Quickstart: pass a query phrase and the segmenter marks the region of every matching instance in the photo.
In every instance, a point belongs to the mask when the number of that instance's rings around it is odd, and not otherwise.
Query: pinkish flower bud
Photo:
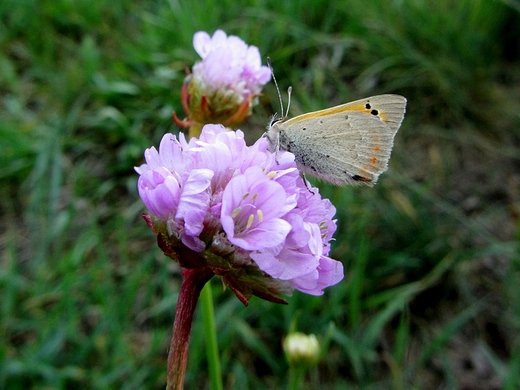
[[[250,115],[262,88],[272,78],[268,66],[262,66],[260,54],[257,47],[248,45],[237,36],[227,36],[223,30],[217,30],[211,38],[206,32],[198,32],[194,35],[193,44],[195,49],[202,59],[193,66],[193,72],[186,77],[182,92],[182,103],[187,116],[185,120],[181,121],[173,114],[177,124],[184,127],[214,123],[220,123],[228,127],[232,127],[241,123]]]

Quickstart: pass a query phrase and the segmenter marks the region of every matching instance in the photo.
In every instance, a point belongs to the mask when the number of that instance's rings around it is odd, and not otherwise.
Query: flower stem
[[[210,380],[211,380],[211,390],[223,390],[222,376],[218,348],[213,303],[211,283],[207,283],[203,289],[201,295],[201,300],[202,314],[206,338],[206,351],[208,363]]]
[[[194,137],[199,137],[201,133],[202,129],[203,126],[201,124],[197,123],[191,125],[188,130],[188,138],[190,139]]]
[[[167,381],[167,390],[182,390],[184,386],[184,380],[187,361],[189,340],[193,316],[200,293],[205,284],[212,278],[213,272],[208,268],[187,269],[183,267],[183,279],[178,299],[173,327],[173,331],[168,358]]]
[[[289,385],[288,389],[291,390],[301,390],[303,387],[303,380],[305,371],[303,368],[292,365],[289,369]]]

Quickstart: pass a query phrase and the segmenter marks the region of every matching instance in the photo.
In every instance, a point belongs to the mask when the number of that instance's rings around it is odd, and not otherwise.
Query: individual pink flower
[[[186,77],[182,92],[183,107],[187,115],[187,119],[180,121],[174,113],[174,119],[180,126],[187,127],[212,123],[220,123],[229,127],[235,126],[241,123],[251,114],[252,108],[257,102],[257,98],[263,87],[272,77],[268,66],[262,66],[260,53],[257,47],[248,45],[237,36],[227,36],[223,30],[218,30],[211,36],[205,32],[198,32],[194,34],[193,43],[196,52],[203,58],[193,66],[193,72]]]
[[[219,275],[245,305],[253,294],[276,302],[283,302],[279,295],[289,293],[295,289],[311,295],[323,295],[323,289],[339,282],[343,277],[343,268],[341,263],[328,257],[330,247],[329,243],[336,228],[333,218],[335,209],[329,201],[322,198],[316,188],[308,189],[297,170],[293,154],[281,151],[276,159],[268,150],[268,141],[263,137],[250,147],[246,145],[242,131],[227,131],[222,125],[205,125],[199,138],[192,138],[188,143],[181,132],[178,140],[175,135],[165,134],[157,151],[153,146],[145,152],[146,163],[135,170],[140,174],[138,182],[139,193],[149,212],[146,218],[157,236],[159,245],[166,254],[188,269],[209,269],[212,274]],[[199,48],[204,54],[211,49],[204,45]]]

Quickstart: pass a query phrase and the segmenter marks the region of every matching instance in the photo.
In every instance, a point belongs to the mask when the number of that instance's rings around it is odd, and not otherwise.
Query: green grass
[[[400,93],[408,98],[408,114],[397,137],[390,168],[374,189],[320,187],[337,207],[338,227],[332,256],[345,264],[346,279],[317,298],[295,292],[286,307],[254,299],[247,309],[214,279],[216,322],[225,389],[286,388],[288,376],[280,342],[295,322],[297,330],[331,340],[318,368],[306,379],[308,389],[423,389],[448,388],[517,389],[520,385],[520,247],[520,178],[518,171],[520,151],[520,57],[518,4],[513,1],[466,0],[418,1],[248,1],[239,7],[235,1],[145,1],[6,1],[0,5],[0,250],[0,389],[164,389],[167,351],[180,279],[179,269],[161,253],[140,214],[144,211],[136,190],[135,166],[141,163],[144,149],[157,143],[165,132],[178,130],[171,121],[171,111],[182,112],[179,97],[185,69],[198,59],[191,42],[195,31],[221,28],[259,47],[263,57],[271,56],[281,90],[293,85],[292,115],[379,93]],[[203,329],[198,312],[191,341],[186,388],[209,388]],[[279,109],[273,84],[269,84],[250,122],[242,126],[251,141],[261,134],[271,113]]]

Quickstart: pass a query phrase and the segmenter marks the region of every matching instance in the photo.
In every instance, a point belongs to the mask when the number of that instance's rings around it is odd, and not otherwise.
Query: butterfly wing
[[[403,96],[392,94],[386,94],[366,98],[333,107],[297,116],[284,122],[289,125],[293,122],[297,122],[305,119],[309,117],[324,117],[343,112],[348,111],[362,112],[378,118],[389,126],[395,136],[404,118],[407,100]]]
[[[299,166],[304,172],[338,185],[359,184],[374,185],[380,174],[386,170],[393,145],[393,139],[404,117],[406,99],[398,95],[382,95],[364,99],[327,109],[298,116],[278,125],[280,148],[294,153]]]

